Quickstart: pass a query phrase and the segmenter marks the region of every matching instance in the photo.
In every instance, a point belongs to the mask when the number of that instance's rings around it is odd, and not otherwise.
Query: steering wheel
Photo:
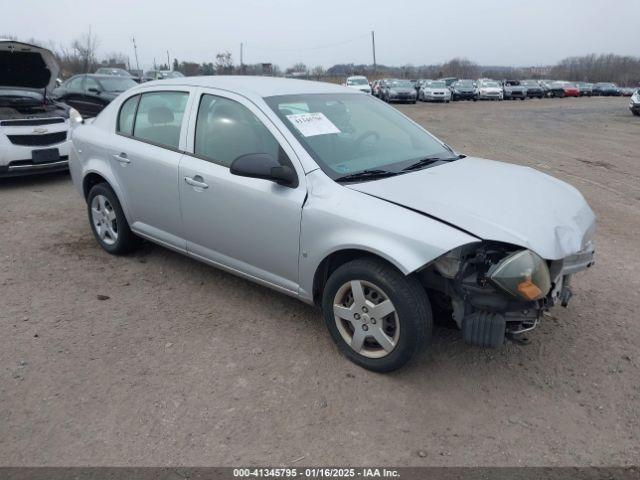
[[[360,135],[358,137],[354,142],[354,151],[356,152],[360,150],[365,140],[370,137],[374,137],[376,142],[380,140],[380,136],[378,132],[370,130],[366,131]]]

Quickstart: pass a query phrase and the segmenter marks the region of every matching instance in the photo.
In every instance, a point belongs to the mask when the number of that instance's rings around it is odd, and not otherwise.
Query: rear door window
[[[133,137],[156,145],[174,149],[178,149],[183,118],[189,94],[186,92],[162,91],[160,92],[150,92],[142,94],[137,110],[133,127]]]

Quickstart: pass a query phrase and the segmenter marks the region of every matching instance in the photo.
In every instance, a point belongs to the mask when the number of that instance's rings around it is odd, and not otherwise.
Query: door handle
[[[204,182],[202,177],[199,175],[197,175],[193,177],[193,178],[185,176],[184,179],[186,183],[194,187],[200,188],[202,189],[206,189],[210,186]]]
[[[118,161],[123,164],[127,164],[131,163],[131,160],[129,160],[126,153],[122,152],[119,154],[113,154],[112,157]]]

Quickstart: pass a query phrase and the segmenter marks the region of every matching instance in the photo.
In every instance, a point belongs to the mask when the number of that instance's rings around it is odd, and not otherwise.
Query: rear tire
[[[107,183],[101,183],[92,187],[87,197],[87,206],[90,225],[94,235],[100,246],[110,254],[118,255],[128,253],[132,251],[139,246],[140,240],[131,230],[118,199],[116,195]]]
[[[432,310],[425,290],[416,278],[404,275],[392,266],[381,260],[373,258],[360,258],[342,265],[329,277],[323,293],[322,306],[325,323],[340,352],[357,365],[376,372],[390,372],[403,366],[417,354],[431,338],[433,326]]]

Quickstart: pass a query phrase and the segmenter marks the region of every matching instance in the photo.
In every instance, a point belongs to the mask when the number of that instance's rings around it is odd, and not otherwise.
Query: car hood
[[[448,88],[428,88],[426,89],[428,92],[435,93],[445,93],[450,90],[446,89]]]
[[[454,226],[482,239],[504,242],[531,249],[545,259],[556,260],[581,251],[592,238],[595,228],[595,215],[577,189],[559,180],[530,168],[484,159],[467,157],[446,164],[376,181],[345,185],[350,188],[422,213]]]
[[[52,52],[44,48],[20,42],[0,39],[0,86],[7,87],[15,87],[35,89],[53,89],[59,72],[59,66]]]

